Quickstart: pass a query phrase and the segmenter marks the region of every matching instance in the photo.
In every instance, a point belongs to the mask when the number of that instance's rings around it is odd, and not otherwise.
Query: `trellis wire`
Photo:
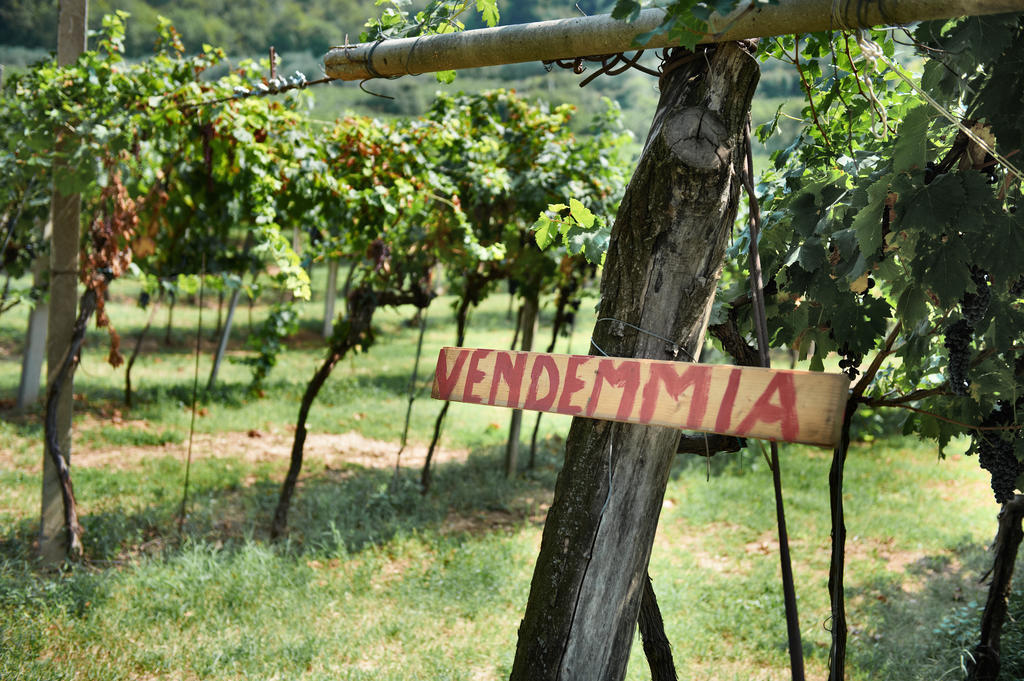
[[[863,31],[857,29],[855,33],[858,44],[865,59],[873,68],[877,69],[876,61],[880,61],[888,67],[931,107],[955,126],[961,132],[989,154],[1009,172],[1019,180],[1024,180],[1024,174],[985,140],[962,122],[960,118],[951,113],[920,87],[904,72],[902,68],[886,57],[881,48],[877,43],[864,36]],[[866,78],[869,88],[869,99],[873,99],[874,95],[870,78]],[[882,111],[884,133],[884,107],[880,107]]]
[[[179,539],[182,534],[186,515],[190,476],[196,416],[196,405],[197,401],[199,366],[201,346],[202,320],[202,314],[206,272],[205,267],[205,253],[201,260],[201,268],[198,313],[196,337],[196,348],[194,368],[194,376],[191,405],[191,414],[183,490],[180,512],[178,522],[178,529]]]
[[[411,413],[415,397],[415,390],[418,377],[418,368],[420,361],[422,348],[426,325],[426,310],[425,308],[420,311],[420,325],[413,370],[410,380],[408,401],[404,427],[398,452],[396,458],[393,485],[397,485],[399,475],[400,459],[407,443],[407,438],[410,425]]]

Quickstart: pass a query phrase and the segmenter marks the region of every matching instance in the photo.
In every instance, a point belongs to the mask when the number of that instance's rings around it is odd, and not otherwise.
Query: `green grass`
[[[510,482],[500,473],[508,411],[454,404],[442,442],[469,455],[438,467],[430,495],[419,495],[417,471],[404,468],[395,485],[390,468],[346,460],[347,452],[308,458],[291,513],[288,541],[271,545],[266,534],[287,461],[259,455],[263,437],[246,437],[248,429],[289,439],[299,397],[324,352],[315,335],[321,299],[303,307],[303,333],[271,374],[262,396],[248,395],[246,368],[229,363],[212,393],[201,392],[197,434],[233,435],[224,451],[207,452],[198,437],[183,533],[177,531],[189,429],[196,308],[178,305],[171,345],[163,345],[163,328],[155,330],[132,375],[139,392],[132,410],[122,404],[123,371],[106,367],[103,335],[92,332],[77,383],[74,484],[85,529],[86,564],[58,575],[43,573],[30,562],[38,520],[41,429],[38,410],[19,416],[4,410],[0,427],[0,679],[242,679],[506,679],[557,470],[568,419],[544,417],[538,465]],[[855,446],[846,473],[850,679],[956,680],[962,654],[974,641],[985,590],[976,583],[987,567],[997,508],[975,459],[956,454],[937,462],[933,447],[896,439]],[[679,457],[669,483],[650,568],[681,678],[762,680],[788,678],[771,479],[759,452],[713,458]],[[311,433],[353,431],[398,445],[417,338],[403,309],[380,314],[378,344],[338,366],[310,414]],[[828,652],[828,451],[787,445],[783,450],[783,476],[809,678],[824,678]],[[436,350],[452,341],[451,308],[443,298],[430,312],[410,436],[413,443],[427,441],[439,405],[425,397]],[[505,296],[492,296],[473,317],[468,345],[507,347],[513,334]],[[14,395],[25,316],[17,308],[0,318],[0,395]],[[110,313],[129,348],[147,313],[132,306],[132,284],[120,283]],[[634,645],[628,679],[648,678],[640,647]],[[1008,622],[1003,651],[1020,651],[1020,625]],[[249,323],[242,307],[232,348],[239,353]],[[582,330],[557,350],[587,351]],[[1021,677],[1020,655],[1009,654],[1006,679]],[[204,341],[199,374],[205,380],[213,341]],[[1017,589],[1012,604],[1017,621],[1024,616],[1024,600]],[[216,312],[203,310],[206,337]],[[260,304],[252,310],[255,324],[266,311]],[[591,312],[576,327],[593,326]]]

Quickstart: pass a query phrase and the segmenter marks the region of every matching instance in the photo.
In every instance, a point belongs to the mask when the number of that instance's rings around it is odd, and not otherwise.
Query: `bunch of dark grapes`
[[[971,267],[971,276],[976,288],[976,293],[965,293],[961,302],[961,306],[964,317],[973,329],[978,327],[984,319],[989,307],[991,296],[987,273],[976,267]]]
[[[971,267],[971,277],[975,287],[975,292],[966,292],[961,300],[961,310],[964,317],[947,326],[944,344],[948,352],[947,378],[951,391],[957,395],[967,395],[971,382],[968,376],[970,365],[970,343],[976,328],[980,326],[986,317],[991,300],[991,293],[988,274],[979,268]]]
[[[1014,297],[1020,297],[1024,296],[1024,274],[1010,287],[1010,294]]]
[[[980,466],[991,474],[991,485],[996,501],[1001,504],[1010,501],[1014,495],[1018,476],[1024,471],[1024,467],[1016,457],[1014,451],[1014,440],[1004,438],[1000,430],[980,430],[974,437],[974,443],[978,453]],[[1009,425],[1013,420],[1013,411],[1006,402],[1000,402],[996,407],[981,423],[981,427],[996,427]]]
[[[949,358],[947,367],[948,381],[951,391],[957,395],[967,395],[971,383],[968,377],[970,358],[970,344],[973,333],[971,325],[965,319],[959,319],[946,329],[945,340],[944,344],[948,352]]]
[[[846,344],[839,351],[843,358],[839,362],[839,367],[848,377],[850,381],[854,381],[860,373],[859,367],[863,357],[862,355],[851,351]]]

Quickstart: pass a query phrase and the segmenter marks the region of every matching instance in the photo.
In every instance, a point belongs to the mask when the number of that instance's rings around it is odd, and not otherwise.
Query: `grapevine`
[[[944,344],[948,354],[947,372],[948,376],[947,381],[950,389],[953,394],[962,396],[967,395],[971,384],[969,376],[970,362],[970,346],[973,330],[969,322],[965,319],[960,319],[947,326]]]
[[[975,292],[965,292],[961,305],[962,312],[967,323],[974,329],[979,329],[988,311],[991,298],[988,274],[976,266],[971,268],[971,278],[976,288]]]
[[[980,430],[974,437],[973,448],[978,454],[979,465],[991,474],[991,486],[997,503],[1004,504],[1014,497],[1018,477],[1024,472],[1024,467],[1015,454],[1015,441],[1019,436],[1012,432],[997,430]],[[1014,421],[1013,410],[1006,401],[1001,401],[981,422],[981,427],[992,427],[1007,426]]]
[[[849,347],[844,345],[839,351],[841,358],[838,364],[839,368],[847,375],[850,381],[854,381],[860,374],[859,368],[864,356],[850,350]]]

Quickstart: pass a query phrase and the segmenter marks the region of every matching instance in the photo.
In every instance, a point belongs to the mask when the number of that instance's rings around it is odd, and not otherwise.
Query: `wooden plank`
[[[440,350],[431,397],[438,399],[548,412],[633,423],[657,425],[747,437],[829,446],[837,444],[850,381],[842,374],[637,359],[447,347]]]

